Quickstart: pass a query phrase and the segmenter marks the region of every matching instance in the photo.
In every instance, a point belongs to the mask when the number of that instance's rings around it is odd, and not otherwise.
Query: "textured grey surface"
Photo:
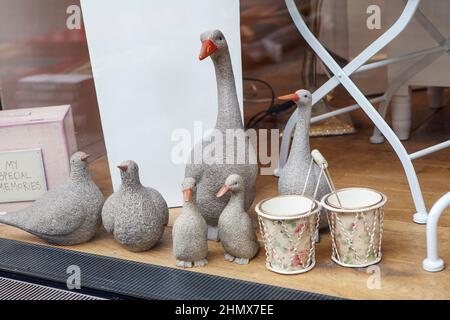
[[[186,199],[181,213],[174,223],[172,232],[173,234],[173,249],[174,255],[177,261],[177,266],[185,267],[202,266],[206,264],[208,251],[207,226],[206,222],[200,213],[196,204],[195,196],[196,192],[196,181],[192,178],[185,178],[182,184],[182,192],[191,192],[190,200]]]
[[[131,251],[137,252],[149,250],[156,245],[163,235],[164,229],[168,222],[169,215],[167,203],[157,190],[142,185],[139,178],[139,169],[136,163],[132,161],[124,161],[120,167],[122,183],[118,191],[112,194],[106,201],[102,211],[103,224],[106,230],[114,235],[114,239]]]
[[[230,261],[233,261],[240,264],[245,264],[256,255],[259,249],[259,245],[251,219],[244,208],[244,200],[245,196],[244,183],[243,179],[238,175],[232,174],[225,181],[224,187],[229,189],[228,193],[231,193],[231,197],[227,205],[220,216],[218,224],[219,228],[219,237],[224,248],[225,252],[225,258]]]
[[[0,216],[0,223],[10,225],[21,229],[39,237],[49,243],[57,245],[73,245],[83,243],[88,241],[94,237],[101,223],[101,211],[104,201],[103,195],[91,178],[87,161],[80,160],[86,155],[80,151],[71,156],[71,175],[68,181],[48,192],[26,209],[17,212],[13,212]]]
[[[302,194],[307,177],[310,165],[312,159],[309,140],[310,123],[312,107],[312,97],[310,92],[306,90],[300,90],[295,93],[301,98],[297,103],[297,111],[299,115],[299,119],[296,127],[291,149],[288,160],[280,172],[279,187],[279,193],[283,195]],[[312,198],[315,190],[320,172],[320,169],[314,162],[304,195]],[[320,200],[322,197],[331,192],[324,176],[322,176],[317,194],[316,199]],[[320,215],[320,229],[325,228],[329,225],[323,209]]]
[[[203,150],[215,140],[213,136],[206,137],[202,142],[195,146],[192,152],[191,164],[186,166],[185,177],[194,177],[197,182],[197,203],[200,211],[209,225],[217,226],[219,216],[229,201],[229,194],[218,200],[215,195],[222,185],[224,180],[231,174],[236,173],[243,177],[246,189],[245,208],[250,208],[255,196],[255,183],[258,172],[258,167],[256,163],[250,165],[250,157],[256,158],[256,153],[247,136],[242,134],[245,143],[239,144],[228,138],[228,142],[223,144],[222,164],[218,163],[208,164],[204,162],[195,163],[194,155],[197,150]],[[218,114],[215,129],[223,134],[223,141],[226,141],[225,134],[227,129],[239,129],[243,133],[243,124],[236,91],[231,59],[225,38],[219,30],[205,32],[201,36],[201,41],[210,40],[217,46],[217,50],[210,55],[214,65],[216,74],[218,98]],[[225,160],[226,156],[226,150],[234,150],[234,155],[244,155],[245,160],[240,164],[236,161],[229,165]]]
[[[6,278],[0,277],[0,300],[38,300],[44,301],[53,300],[103,300],[103,299],[70,291],[53,288],[35,284]]]
[[[85,289],[91,289],[138,298],[174,300],[262,300],[326,300],[335,298],[314,293],[295,290],[201,273],[125,260],[109,257],[83,253],[65,249],[48,247],[5,239],[0,239],[0,269],[22,275],[54,281],[65,284],[68,276],[66,270],[68,265],[78,265],[82,272],[81,287]]]

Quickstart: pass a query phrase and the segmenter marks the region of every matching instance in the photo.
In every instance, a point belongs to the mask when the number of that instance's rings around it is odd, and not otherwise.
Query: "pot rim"
[[[387,201],[387,196],[384,194],[374,189],[365,187],[351,187],[349,188],[345,188],[336,190],[326,195],[322,198],[320,202],[322,206],[326,209],[330,211],[342,213],[349,213],[364,212],[369,211],[383,207]],[[358,208],[352,208],[354,209],[346,208],[336,207],[330,204],[328,200],[331,196],[343,191],[347,191],[349,190],[363,190],[368,191],[379,194],[381,196],[381,200],[376,203],[366,206]]]
[[[308,217],[319,212],[321,208],[321,206],[319,202],[310,198],[306,196],[298,195],[278,195],[280,196],[270,197],[262,200],[255,206],[255,210],[259,216],[263,217],[267,219],[276,221],[279,220],[291,220]],[[262,205],[266,202],[278,198],[286,198],[288,197],[300,197],[308,199],[314,203],[313,207],[309,211],[299,213],[295,215],[289,216],[274,216],[266,212],[262,209]]]

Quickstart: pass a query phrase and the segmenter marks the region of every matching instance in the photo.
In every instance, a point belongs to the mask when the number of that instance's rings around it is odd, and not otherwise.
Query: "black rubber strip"
[[[66,272],[68,267],[74,265],[78,266],[81,271],[81,287],[88,289],[140,299],[185,300],[333,300],[339,298],[314,293],[261,284],[167,267],[78,252],[66,249],[49,247],[6,239],[0,239],[0,271],[65,284],[69,276]]]
[[[59,289],[27,282],[6,278],[0,277],[0,300],[99,300],[99,298],[82,294],[77,292]]]

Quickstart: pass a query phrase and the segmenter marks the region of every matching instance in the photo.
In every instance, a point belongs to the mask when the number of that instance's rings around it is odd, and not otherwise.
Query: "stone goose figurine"
[[[142,185],[139,178],[139,169],[137,164],[133,161],[126,161],[117,167],[120,169],[122,184],[117,192],[113,193],[106,201],[102,211],[102,217],[104,226],[107,231],[114,235],[115,240],[122,244],[129,250],[135,252],[140,252],[148,250],[155,246],[159,242],[162,237],[165,227],[168,223],[169,214],[167,203],[157,190]]]
[[[245,133],[237,96],[230,54],[226,40],[221,31],[215,30],[206,32],[201,35],[202,47],[199,59],[203,60],[209,56],[213,60],[216,75],[218,96],[218,112],[215,131],[221,133],[224,143],[227,129],[238,130],[241,134],[240,139],[245,139],[244,143],[237,143],[232,138],[225,144],[221,159],[212,164],[208,164],[204,162],[196,163],[194,153],[200,146],[204,150],[206,146],[211,144],[212,136],[206,137],[201,143],[194,147],[190,164],[186,165],[185,177],[194,177],[197,182],[197,204],[208,225],[208,239],[218,241],[218,231],[217,227],[219,216],[229,201],[229,194],[219,199],[215,198],[216,191],[220,188],[223,181],[232,173],[237,173],[243,178],[246,192],[244,208],[249,209],[255,197],[255,183],[258,172],[256,153],[248,137]],[[246,158],[239,162],[234,159],[230,162],[226,160],[227,150],[234,150],[233,154],[242,156]]]
[[[282,100],[292,100],[296,102],[299,119],[296,127],[291,149],[288,160],[280,172],[279,185],[279,193],[283,195],[302,194],[307,177],[310,165],[312,159],[309,140],[310,123],[312,107],[312,96],[310,92],[306,90],[300,90],[295,93],[285,96],[279,98]],[[305,196],[313,197],[315,189],[320,172],[320,169],[314,162],[305,192]],[[321,177],[316,199],[320,199],[331,191],[324,176]],[[328,224],[324,211],[320,214],[320,228],[326,228]]]
[[[206,222],[199,211],[195,201],[196,186],[196,182],[194,178],[185,178],[182,184],[182,190],[184,198],[184,204],[181,215],[176,220],[173,226],[172,235],[173,233],[173,250],[177,266],[187,268],[204,266],[208,263],[207,258],[208,249],[207,228]]]
[[[58,245],[74,245],[83,243],[88,241],[94,237],[101,224],[101,212],[104,201],[103,195],[91,178],[87,161],[90,156],[82,152],[78,152],[73,154],[70,161],[71,165],[71,173],[70,177],[66,182],[44,194],[41,198],[37,200],[29,207],[20,211],[8,213],[0,216],[0,223],[16,227],[28,232],[51,244]]]
[[[242,177],[236,174],[232,174],[226,179],[225,183],[216,196],[221,197],[230,191],[231,197],[227,205],[220,216],[218,224],[219,230],[219,236],[225,252],[225,259],[238,264],[248,264],[250,260],[256,255],[259,249],[259,245],[253,225],[252,221],[244,208],[245,189],[244,185],[244,181]]]

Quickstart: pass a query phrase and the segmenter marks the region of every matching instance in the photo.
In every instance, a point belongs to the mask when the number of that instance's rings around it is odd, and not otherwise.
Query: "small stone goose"
[[[312,107],[312,96],[310,92],[306,90],[300,90],[295,93],[278,98],[284,100],[292,100],[296,102],[299,119],[296,127],[291,149],[288,160],[280,172],[279,187],[279,193],[283,195],[302,194],[307,177],[310,165],[312,159],[309,140],[310,123]],[[312,198],[313,196],[320,172],[320,169],[314,162],[304,195]],[[331,191],[324,176],[321,177],[316,199],[320,199]],[[324,212],[321,212],[320,223],[320,228],[326,228],[328,223]]]
[[[227,128],[243,133],[239,139],[245,139],[244,143],[238,143],[229,140],[225,145],[220,159],[211,165],[204,162],[195,163],[194,151],[201,147],[204,151],[206,146],[211,144],[212,136],[207,137],[192,150],[191,164],[186,165],[185,177],[194,177],[197,182],[197,204],[208,225],[208,239],[219,241],[217,225],[219,217],[229,200],[228,194],[218,200],[215,196],[216,191],[221,187],[221,183],[232,173],[236,173],[242,176],[245,185],[246,193],[244,208],[249,209],[255,197],[255,183],[258,172],[258,167],[256,159],[256,153],[248,137],[245,133],[237,95],[230,54],[226,40],[221,31],[216,30],[206,32],[201,35],[202,47],[199,59],[203,60],[209,56],[214,63],[218,94],[218,114],[214,132],[220,132],[225,142]],[[227,150],[232,150],[234,155],[244,156],[245,160],[240,162],[232,159],[231,164],[226,160]]]
[[[208,249],[207,226],[206,222],[200,213],[197,207],[195,198],[196,188],[196,182],[194,178],[184,178],[182,185],[182,190],[184,198],[184,203],[181,215],[176,220],[173,226],[173,250],[177,266],[187,268],[204,266],[208,263],[207,258]]]
[[[101,224],[101,211],[104,201],[103,195],[91,178],[87,161],[90,156],[82,152],[78,152],[73,154],[70,161],[71,165],[71,174],[69,179],[61,185],[49,191],[36,201],[29,207],[20,211],[8,213],[0,216],[0,223],[16,227],[28,232],[51,244],[66,246],[80,244],[88,241],[94,237]]]
[[[113,193],[106,201],[102,211],[103,224],[106,230],[110,233],[114,235],[115,240],[122,244],[129,250],[135,252],[140,252],[148,250],[155,246],[159,242],[162,237],[165,227],[168,223],[169,214],[167,203],[159,192],[153,188],[145,187],[140,183],[138,165],[133,161],[126,161],[117,167],[120,169],[122,184],[117,192]]]
[[[238,264],[248,264],[250,260],[256,255],[259,249],[259,245],[251,219],[244,208],[244,201],[245,195],[244,180],[238,174],[231,174],[226,180],[223,186],[217,194],[217,197],[222,197],[230,190],[231,197],[227,205],[220,216],[218,225],[219,227],[219,236],[225,252],[225,259]]]

